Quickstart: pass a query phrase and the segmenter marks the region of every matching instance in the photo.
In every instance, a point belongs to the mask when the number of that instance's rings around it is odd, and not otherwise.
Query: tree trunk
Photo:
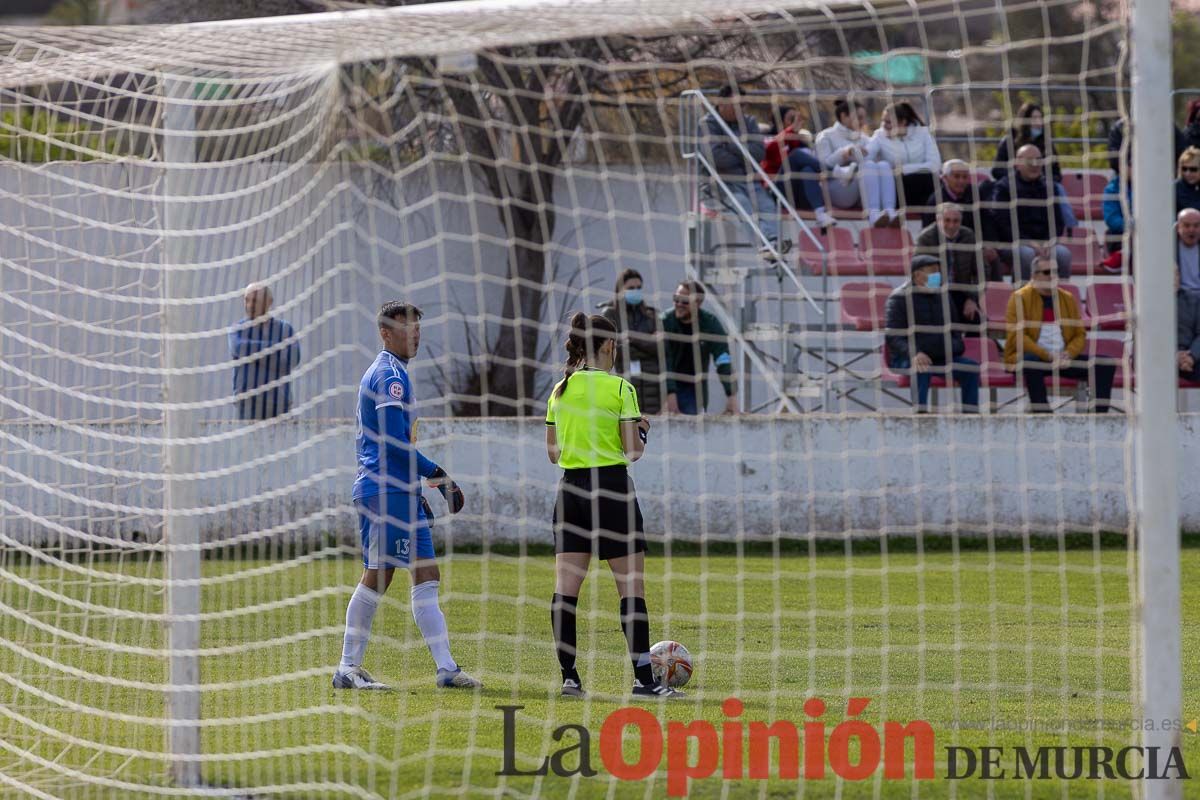
[[[539,359],[539,325],[543,304],[547,271],[547,243],[552,240],[555,221],[552,180],[540,172],[535,176],[524,174],[511,183],[519,188],[501,208],[501,215],[511,242],[509,253],[508,287],[503,304],[501,328],[491,352],[490,364],[483,382],[483,414],[495,416],[524,416],[535,413],[541,399],[535,396],[535,381],[539,368],[544,368]]]

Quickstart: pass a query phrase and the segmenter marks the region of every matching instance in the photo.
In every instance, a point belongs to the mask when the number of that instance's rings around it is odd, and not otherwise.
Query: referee
[[[576,612],[579,592],[593,554],[609,563],[620,598],[620,616],[634,670],[633,695],[660,697],[682,696],[681,692],[656,682],[651,669],[649,627],[643,584],[645,542],[642,516],[627,466],[642,456],[649,423],[640,413],[636,392],[629,382],[612,374],[617,331],[606,317],[578,312],[571,317],[565,376],[555,387],[548,401],[545,438],[549,460],[564,469],[555,505],[556,587],[551,606],[551,621],[563,680],[562,696],[582,697],[584,693],[576,664]]]

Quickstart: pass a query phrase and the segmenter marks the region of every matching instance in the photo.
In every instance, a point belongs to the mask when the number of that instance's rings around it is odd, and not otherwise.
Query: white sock
[[[342,656],[339,666],[339,672],[361,665],[369,639],[371,626],[379,603],[380,595],[360,582],[356,588],[348,605],[346,615],[346,627]]]
[[[438,602],[439,581],[435,580],[412,586],[411,592],[413,617],[423,637],[438,668],[453,671],[459,668],[450,653],[446,623]]]

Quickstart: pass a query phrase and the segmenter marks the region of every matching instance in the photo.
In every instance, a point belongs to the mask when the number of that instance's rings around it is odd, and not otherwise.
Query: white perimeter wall
[[[685,539],[825,535],[877,536],[881,533],[1123,531],[1130,527],[1131,442],[1125,416],[1061,415],[1055,417],[859,416],[752,417],[657,420],[647,456],[632,468],[651,534]],[[0,526],[5,543],[21,542],[114,545],[114,539],[157,539],[161,532],[158,425],[90,426],[85,432],[40,425],[0,424],[5,460]],[[278,423],[248,430],[229,423],[209,423],[192,453],[205,541],[240,536],[272,539],[331,533],[352,543],[355,529],[348,495],[354,474],[352,421],[343,419]],[[422,448],[461,482],[468,496],[468,510],[454,519],[439,519],[437,531],[461,541],[550,542],[551,495],[559,473],[544,456],[544,426],[537,420],[426,419],[421,422]],[[1181,505],[1184,528],[1200,531],[1200,492],[1187,466],[1200,458],[1200,415],[1183,415],[1180,422]],[[56,453],[88,453],[75,463],[64,463]],[[445,510],[436,494],[431,500],[439,515]]]

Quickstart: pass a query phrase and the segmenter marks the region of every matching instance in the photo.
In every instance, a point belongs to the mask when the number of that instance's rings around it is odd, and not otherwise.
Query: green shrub
[[[0,112],[0,159],[29,163],[45,163],[57,161],[88,161],[117,153],[117,141],[73,121],[60,119],[56,115],[43,111],[25,110]]]

